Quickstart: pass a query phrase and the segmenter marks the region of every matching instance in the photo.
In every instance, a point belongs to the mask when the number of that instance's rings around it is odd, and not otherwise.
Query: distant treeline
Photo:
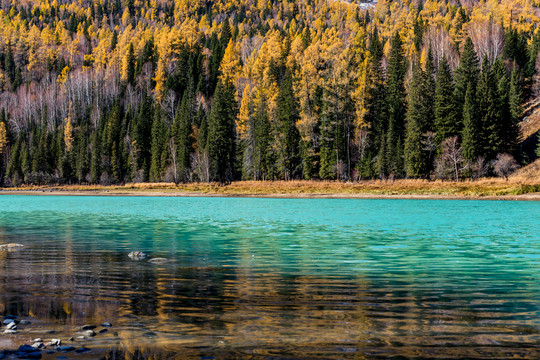
[[[533,161],[519,149],[519,127],[524,99],[539,90],[536,77],[540,37],[537,19],[496,19],[496,11],[484,19],[470,8],[440,2],[403,3],[380,2],[374,10],[365,11],[352,4],[309,1],[259,2],[244,0],[203,5],[199,2],[143,1],[128,0],[69,3],[27,1],[22,5],[1,3],[0,20],[7,25],[0,30],[0,182],[5,186],[26,184],[220,181],[291,179],[456,178],[509,174],[518,164]],[[412,26],[392,29],[393,22]]]

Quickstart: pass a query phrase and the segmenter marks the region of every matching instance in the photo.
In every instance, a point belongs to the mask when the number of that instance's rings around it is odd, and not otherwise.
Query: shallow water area
[[[65,355],[71,358],[256,358],[429,358],[540,358],[540,202],[495,201],[197,198],[16,196],[0,196],[0,244],[19,243],[25,247],[14,251],[0,251],[0,315],[14,315],[33,323],[19,326],[16,336],[0,334],[0,348],[35,338],[59,338],[68,345],[93,349],[87,354],[43,354],[44,359]],[[97,325],[96,336],[77,340],[79,328],[85,324]],[[149,254],[148,258],[133,260],[127,254],[134,250]],[[99,334],[105,320],[114,326]],[[166,258],[166,262],[151,263],[151,258]]]

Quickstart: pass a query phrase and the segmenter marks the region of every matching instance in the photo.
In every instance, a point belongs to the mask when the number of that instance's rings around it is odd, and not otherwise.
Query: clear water
[[[24,250],[0,253],[0,313],[34,318],[34,325],[27,327],[27,337],[54,329],[57,337],[69,337],[82,323],[98,324],[108,319],[114,325],[110,332],[90,339],[87,347],[107,350],[107,359],[121,353],[166,358],[400,358],[540,358],[540,202],[496,201],[276,199],[227,198],[73,197],[49,196],[0,196],[0,243],[26,244]],[[136,249],[171,262],[160,264],[132,260],[126,255]]]

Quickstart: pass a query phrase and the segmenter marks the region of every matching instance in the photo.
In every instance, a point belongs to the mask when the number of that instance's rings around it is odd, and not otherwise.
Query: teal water
[[[418,358],[540,358],[540,203],[501,201],[201,198],[9,196],[0,196],[0,243],[24,243],[24,250],[0,253],[0,313],[33,318],[37,327],[27,329],[28,335],[53,327],[59,336],[69,336],[78,325],[111,321],[115,330],[91,340],[88,346],[113,351],[139,351],[172,359],[174,354],[196,358],[376,358],[395,357]],[[161,264],[131,260],[126,254],[136,249],[171,261]]]

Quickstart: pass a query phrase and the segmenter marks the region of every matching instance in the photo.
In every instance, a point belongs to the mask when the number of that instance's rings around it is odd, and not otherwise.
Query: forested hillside
[[[191,0],[1,0],[0,5],[0,180],[4,186],[33,184],[215,181],[291,179],[446,178],[480,177],[495,173],[504,175],[515,167],[514,158],[523,165],[534,160],[535,152],[525,152],[519,144],[519,125],[525,100],[540,93],[538,53],[540,49],[539,2],[522,0],[482,1],[382,1],[370,5],[329,0],[264,1],[244,0],[213,1]]]

